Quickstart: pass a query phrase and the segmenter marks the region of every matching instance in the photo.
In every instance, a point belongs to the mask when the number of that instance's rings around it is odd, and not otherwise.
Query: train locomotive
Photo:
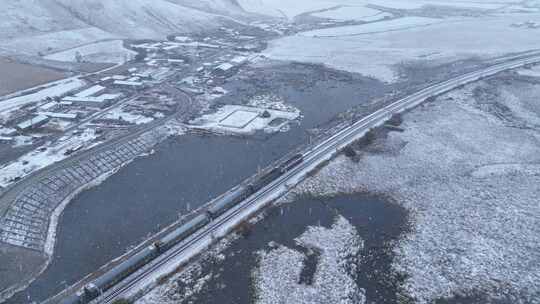
[[[304,158],[302,154],[296,154],[256,179],[250,184],[240,186],[227,193],[212,203],[205,213],[201,214],[164,236],[156,242],[133,255],[112,268],[94,280],[76,293],[64,299],[61,304],[84,304],[90,302],[136,271],[198,230],[223,214],[253,194],[257,192],[274,181],[279,177],[289,171],[303,162]]]

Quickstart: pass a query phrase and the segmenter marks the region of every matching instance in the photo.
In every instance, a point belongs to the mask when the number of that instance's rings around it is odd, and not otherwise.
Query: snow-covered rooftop
[[[82,91],[74,95],[77,97],[87,97],[95,95],[100,93],[104,91],[106,88],[100,85],[95,85]]]
[[[127,81],[117,80],[113,83],[117,85],[130,86],[138,87],[143,85],[143,83],[135,81]]]
[[[43,115],[37,115],[30,119],[20,123],[17,126],[18,129],[25,130],[39,125],[44,123],[44,122],[48,121],[49,118],[47,116]]]

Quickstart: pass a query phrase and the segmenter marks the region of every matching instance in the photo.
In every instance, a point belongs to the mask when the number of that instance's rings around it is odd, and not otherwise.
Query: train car
[[[89,302],[118,283],[153,259],[157,257],[160,253],[169,249],[205,225],[214,218],[218,217],[251,195],[269,184],[304,161],[303,154],[297,154],[263,175],[248,186],[242,186],[226,194],[207,209],[207,213],[198,216],[188,222],[162,238],[154,245],[147,247],[116,266],[89,284],[84,289],[84,293],[80,295],[73,295],[65,299],[62,304],[80,304]]]
[[[84,287],[85,297],[95,298],[112,287],[116,284],[130,275],[160,254],[154,246],[148,246],[111,269]]]
[[[160,252],[165,251],[169,249],[205,225],[211,220],[205,213],[194,218],[160,239],[158,243],[158,249]]]
[[[253,193],[254,192],[258,191],[264,187],[269,184],[283,174],[280,168],[278,167],[274,168],[256,180],[250,185],[252,189]]]
[[[203,214],[198,216],[165,236],[154,245],[145,248],[105,273],[86,286],[82,295],[74,295],[64,300],[62,304],[73,304],[88,303],[110,288],[136,271],[158,256],[160,253],[169,249],[179,242],[187,237],[210,221],[207,215]]]
[[[75,294],[71,294],[71,295],[63,299],[60,303],[63,304],[82,304],[87,302],[83,302],[82,295],[83,294],[76,293]]]
[[[251,195],[253,191],[251,187],[241,186],[230,192],[226,194],[221,198],[215,202],[209,207],[207,211],[212,218],[217,218],[231,208]]]
[[[304,158],[302,154],[297,154],[295,155],[284,162],[280,165],[280,169],[282,172],[283,173],[287,172],[291,170],[295,167],[297,166],[304,161]]]

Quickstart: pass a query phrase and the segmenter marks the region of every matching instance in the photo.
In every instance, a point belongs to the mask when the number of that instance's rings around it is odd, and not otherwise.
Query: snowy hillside
[[[225,19],[241,18],[247,14],[232,0],[38,0],[13,0],[8,1],[0,1],[0,53],[21,53],[34,56],[38,52],[47,54],[58,51],[105,39],[120,38],[162,38],[171,33],[185,33],[208,29],[222,25]]]

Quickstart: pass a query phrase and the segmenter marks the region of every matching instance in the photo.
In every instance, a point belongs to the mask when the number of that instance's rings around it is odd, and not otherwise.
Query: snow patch
[[[308,37],[332,37],[353,36],[378,33],[385,32],[406,30],[412,28],[426,26],[440,22],[443,20],[423,17],[403,17],[403,18],[360,25],[345,26],[309,31],[301,33],[300,35]]]
[[[359,289],[351,274],[356,272],[354,257],[363,246],[362,242],[355,228],[342,216],[338,216],[331,228],[318,227],[310,227],[295,241],[298,245],[307,248],[314,248],[320,252],[319,260],[317,266],[312,285],[298,284],[305,256],[299,252],[281,245],[273,245],[274,249],[267,252],[259,252],[259,265],[254,277],[258,298],[257,303],[264,304],[269,303],[318,303],[322,304],[327,303],[365,303],[364,291]]]
[[[45,57],[46,59],[53,60],[71,62],[77,62],[77,57],[80,53],[80,60],[87,62],[114,63],[124,63],[132,59],[136,54],[136,52],[124,48],[122,40],[114,40],[110,41],[106,41],[94,43],[52,54]]]
[[[359,21],[370,22],[380,20],[386,18],[392,17],[392,14],[384,12],[374,9],[363,6],[344,6],[333,9],[326,10],[321,12],[313,13],[310,15],[317,17],[324,18],[341,21],[355,20]]]

